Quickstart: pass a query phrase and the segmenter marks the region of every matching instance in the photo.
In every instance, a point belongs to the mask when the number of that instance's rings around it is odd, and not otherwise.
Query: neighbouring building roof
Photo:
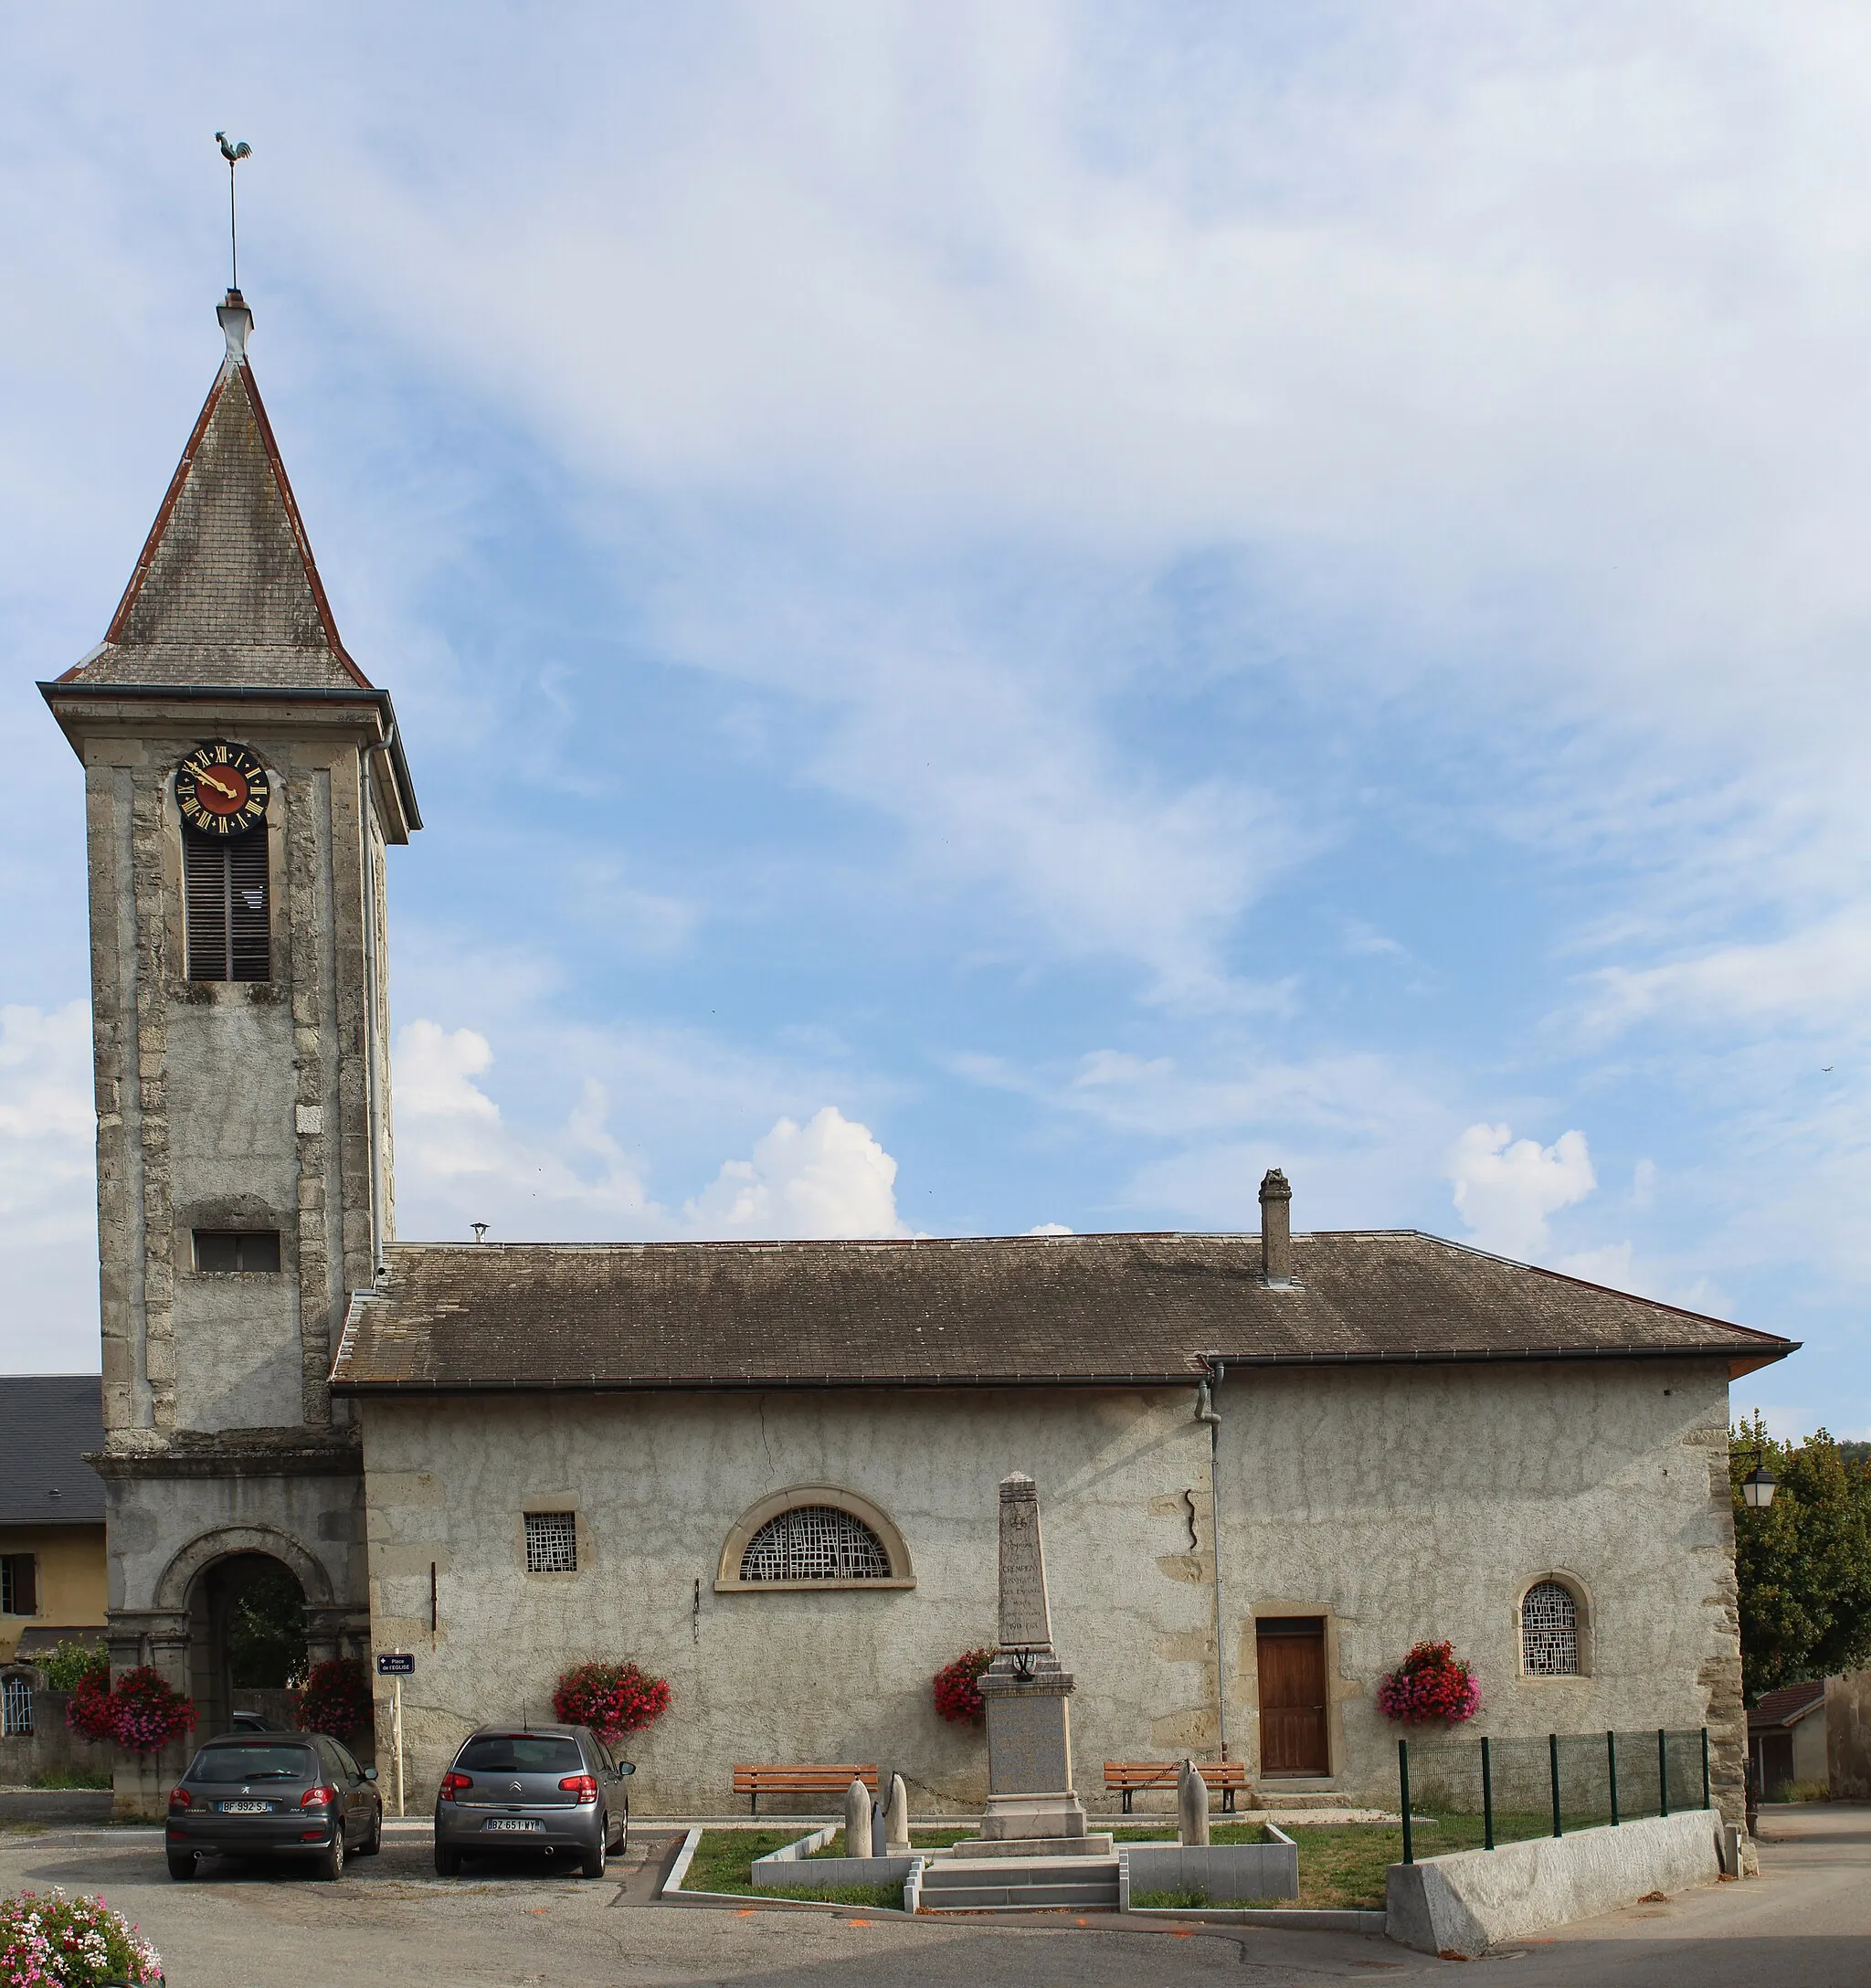
[[[1257,1235],[1126,1234],[883,1242],[714,1242],[611,1245],[392,1245],[384,1281],[354,1301],[333,1373],[333,1387],[344,1393],[758,1386],[1188,1382],[1210,1351],[1239,1366],[1712,1357],[1742,1373],[1786,1356],[1796,1343],[1410,1232],[1313,1233],[1294,1238],[1295,1285],[1268,1286]]]
[[[1749,1731],[1790,1727],[1824,1703],[1825,1681],[1819,1679],[1787,1686],[1763,1695],[1759,1704],[1748,1712]]]
[[[100,1378],[96,1375],[0,1376],[0,1525],[99,1524],[106,1518],[103,1480],[83,1460],[85,1454],[104,1448]]]

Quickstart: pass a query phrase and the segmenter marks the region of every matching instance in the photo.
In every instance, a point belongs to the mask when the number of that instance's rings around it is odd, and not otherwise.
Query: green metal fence
[[[1707,1728],[1547,1735],[1543,1737],[1416,1740],[1398,1741],[1399,1788],[1404,1863],[1414,1862],[1419,1846],[1428,1855],[1497,1845],[1711,1806]]]

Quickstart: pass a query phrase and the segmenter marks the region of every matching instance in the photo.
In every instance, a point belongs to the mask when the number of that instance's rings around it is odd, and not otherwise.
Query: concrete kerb
[[[1408,1865],[1391,1865],[1387,1875],[1386,1932],[1397,1943],[1446,1957],[1478,1959],[1493,1947],[1546,1929],[1617,1909],[1654,1892],[1674,1893],[1719,1878],[1725,1862],[1718,1812],[1696,1810],[1481,1850],[1460,1852]]]
[[[736,1893],[715,1893],[688,1888],[684,1881],[704,1830],[700,1824],[689,1827],[657,1898],[659,1903],[673,1906],[713,1909],[731,1908],[738,1911],[804,1911],[837,1916],[913,1917],[914,1911],[885,1907],[866,1907],[823,1900],[803,1899]],[[798,1859],[802,1843],[829,1841],[835,1830],[828,1827],[785,1847]],[[906,1882],[919,1880],[924,1858],[880,1860],[898,1864],[913,1864],[915,1871],[906,1874]],[[872,1860],[825,1860],[841,1864]]]

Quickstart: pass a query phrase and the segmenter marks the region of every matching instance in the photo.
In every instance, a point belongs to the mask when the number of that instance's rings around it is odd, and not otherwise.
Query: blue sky
[[[1260,1171],[1286,1167],[1298,1226],[1419,1226],[1793,1335],[1808,1350],[1737,1391],[1782,1427],[1871,1433],[1871,1357],[1862,1323],[1867,1158],[1866,422],[1871,380],[1871,26],[1856,8],[1590,5],[913,6],[909,5],[59,9],[13,18],[0,91],[0,649],[11,808],[0,876],[0,1367],[92,1365],[95,1290],[79,776],[33,690],[99,639],[217,363],[226,209],[215,128],[244,136],[242,282],[258,319],[253,357],[350,650],[396,698],[428,827],[392,864],[399,1220],[403,1234],[576,1237],[1253,1227]]]

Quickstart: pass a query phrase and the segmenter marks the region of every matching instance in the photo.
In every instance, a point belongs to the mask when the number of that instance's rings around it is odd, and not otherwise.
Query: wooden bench
[[[1133,1813],[1133,1794],[1139,1790],[1176,1789],[1181,1762],[1174,1761],[1106,1761],[1104,1768],[1105,1787],[1121,1790],[1123,1812]],[[1245,1763],[1237,1760],[1215,1762],[1196,1762],[1198,1769],[1209,1789],[1221,1789],[1223,1812],[1234,1813],[1236,1792],[1247,1788],[1248,1781]]]
[[[748,1795],[751,1814],[757,1814],[757,1803],[761,1794],[833,1794],[842,1797],[854,1779],[862,1782],[874,1797],[878,1787],[878,1770],[875,1764],[735,1764],[733,1771],[734,1793]]]

